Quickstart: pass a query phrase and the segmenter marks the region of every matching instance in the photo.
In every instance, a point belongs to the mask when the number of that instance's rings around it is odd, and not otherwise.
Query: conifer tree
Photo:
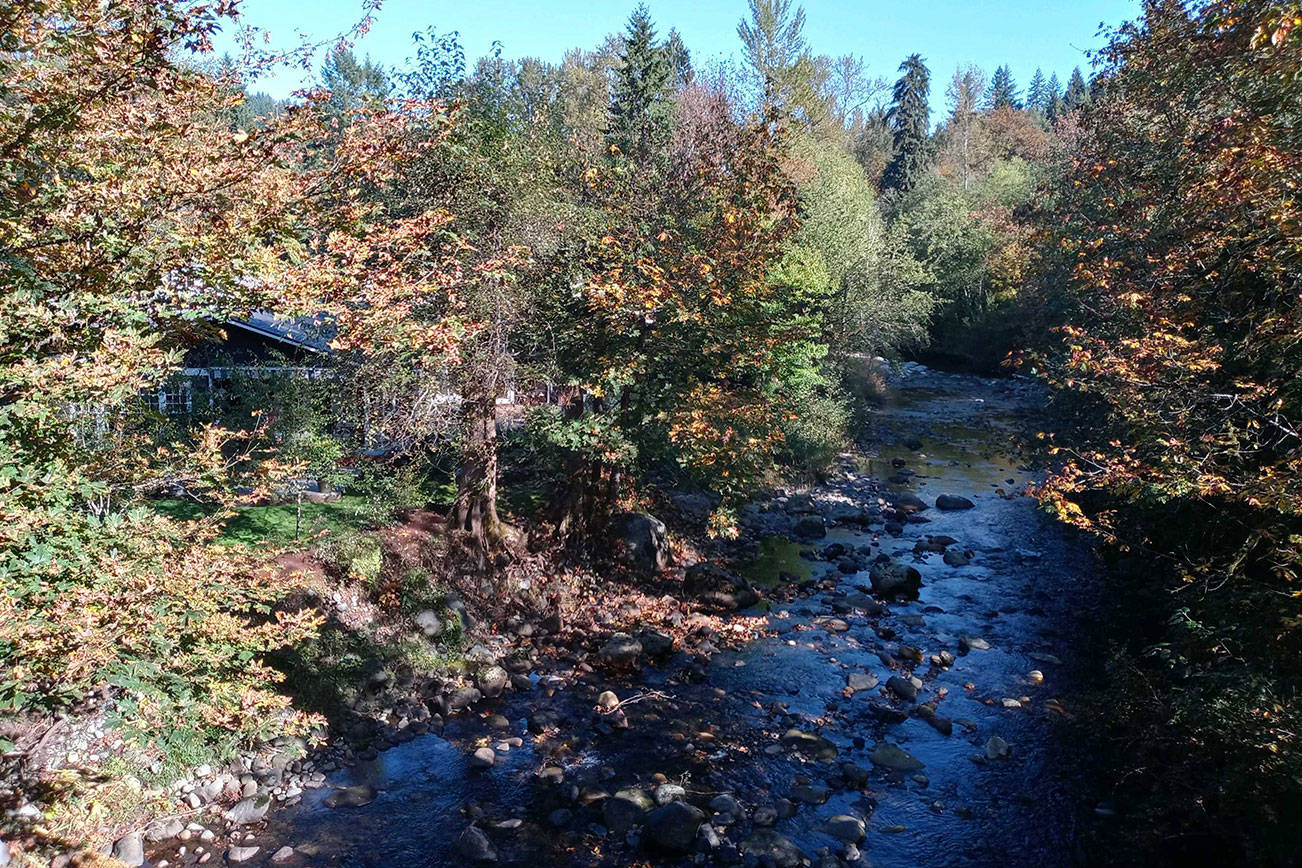
[[[1062,95],[1062,88],[1057,73],[1052,73],[1046,86],[1047,98],[1045,112],[1047,118],[1051,121],[1062,115],[1065,110],[1065,104]]]
[[[1026,108],[1031,111],[1046,115],[1049,105],[1048,85],[1041,69],[1037,67],[1028,88]]]
[[[920,56],[914,53],[901,64],[900,69],[903,74],[894,87],[892,105],[887,116],[892,132],[893,156],[883,175],[882,186],[884,190],[895,190],[906,192],[916,187],[926,170],[929,156],[929,72]]]
[[[995,70],[986,98],[986,109],[991,110],[1007,107],[1018,109],[1022,107],[1017,88],[1010,69],[1007,65],[1002,65]]]
[[[676,29],[671,29],[664,43],[663,51],[670,69],[670,85],[676,88],[685,86],[691,83],[695,74],[692,64],[690,52]]]
[[[616,73],[607,131],[608,142],[637,162],[646,162],[668,138],[670,118],[668,100],[672,68],[665,51],[656,44],[654,26],[646,6],[640,4],[630,16],[623,40],[621,64]]]
[[[1068,110],[1075,110],[1087,104],[1091,101],[1090,89],[1082,75],[1080,69],[1076,66],[1069,80],[1064,98],[1065,105]]]

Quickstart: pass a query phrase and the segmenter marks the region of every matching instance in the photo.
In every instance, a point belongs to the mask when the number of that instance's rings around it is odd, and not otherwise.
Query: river
[[[1089,549],[1040,512],[1025,490],[1037,478],[1022,447],[1043,411],[1043,394],[1031,383],[943,373],[908,364],[869,423],[868,445],[835,480],[813,491],[816,500],[869,509],[908,491],[930,505],[893,536],[876,523],[862,529],[837,526],[816,543],[764,545],[768,558],[813,554],[784,570],[814,580],[803,589],[769,588],[769,634],[739,649],[719,651],[705,663],[679,655],[621,681],[590,672],[559,690],[514,691],[480,711],[451,718],[441,733],[420,737],[330,775],[325,788],[304,792],[302,803],[276,813],[257,838],[263,858],[285,844],[296,848],[283,865],[428,866],[468,864],[462,833],[472,821],[502,865],[741,864],[781,864],[799,849],[810,864],[840,865],[862,853],[862,865],[1055,865],[1088,859],[1079,842],[1094,805],[1083,804],[1078,782],[1089,769],[1072,739],[1073,686],[1088,662],[1073,659],[1097,578]],[[648,799],[663,781],[719,820],[684,856],[650,856],[606,804],[615,793],[634,787]],[[870,616],[857,603],[869,581],[865,563],[881,553],[919,570],[923,584],[917,601],[890,601],[886,612]],[[621,697],[647,696],[627,706],[628,729],[591,724],[594,696],[609,686]],[[334,787],[373,787],[375,799],[360,807],[325,807]],[[541,706],[576,724],[538,738],[525,722]],[[491,769],[473,769],[468,758],[476,746],[503,746]],[[920,682],[917,698],[907,702],[885,686],[891,675]],[[933,506],[941,493],[969,498],[973,508],[944,511]],[[836,543],[859,558],[847,567],[819,553]],[[864,821],[864,840],[847,848],[856,825],[835,815]],[[915,550],[938,538],[951,555]],[[936,703],[931,720],[915,711],[922,703]],[[777,574],[773,564],[759,563],[753,572]]]

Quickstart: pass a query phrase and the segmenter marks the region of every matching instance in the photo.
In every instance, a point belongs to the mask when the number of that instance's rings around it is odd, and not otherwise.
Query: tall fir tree
[[[1027,95],[1026,108],[1031,111],[1040,113],[1042,115],[1047,114],[1049,104],[1048,85],[1041,69],[1037,67],[1028,87]]]
[[[383,67],[372,62],[368,56],[359,61],[350,49],[339,45],[328,53],[323,64],[321,76],[323,87],[330,92],[329,105],[332,113],[338,116],[363,107],[374,107],[389,94],[389,79]]]
[[[1079,68],[1075,67],[1069,80],[1064,97],[1065,106],[1069,110],[1075,110],[1091,102],[1091,94],[1089,86],[1085,81]]]
[[[1007,107],[1018,109],[1022,107],[1017,88],[1010,68],[1006,65],[1001,65],[996,70],[992,78],[986,98],[986,109],[991,110]]]
[[[901,64],[900,70],[903,74],[894,86],[892,104],[887,116],[892,132],[893,157],[886,167],[882,180],[882,189],[907,192],[917,186],[928,168],[930,146],[929,135],[929,72],[919,54],[912,54]]]
[[[670,126],[669,95],[673,70],[665,51],[656,43],[654,25],[645,5],[639,5],[629,18],[624,37],[620,66],[616,71],[607,132],[608,142],[635,162],[644,163],[653,156],[668,139]]]
[[[677,88],[685,86],[691,83],[695,74],[692,64],[690,52],[676,29],[670,29],[662,49],[670,68],[670,86]]]
[[[1062,115],[1065,110],[1065,104],[1063,100],[1060,80],[1055,72],[1051,74],[1046,87],[1047,97],[1045,112],[1047,118],[1051,121]]]

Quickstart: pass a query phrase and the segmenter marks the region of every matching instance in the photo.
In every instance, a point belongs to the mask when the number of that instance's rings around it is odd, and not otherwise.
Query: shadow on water
[[[893,538],[876,523],[863,530],[838,527],[816,545],[774,536],[763,541],[747,575],[768,588],[770,634],[740,649],[716,653],[708,661],[681,653],[622,682],[582,671],[563,689],[512,693],[484,710],[451,719],[442,733],[415,739],[329,777],[331,788],[370,783],[379,795],[363,808],[328,808],[325,790],[309,791],[299,805],[276,814],[264,835],[266,854],[287,843],[298,849],[292,864],[415,866],[465,864],[453,842],[472,819],[488,836],[503,863],[619,866],[648,858],[622,832],[612,831],[603,798],[631,785],[650,790],[658,779],[682,783],[690,800],[703,805],[719,792],[733,792],[747,809],[747,818],[724,829],[725,843],[705,860],[725,865],[752,831],[756,807],[778,807],[777,829],[817,864],[820,852],[844,854],[844,845],[824,829],[831,816],[847,813],[867,820],[863,854],[876,865],[1049,865],[1076,862],[1079,759],[1063,735],[1062,716],[1070,708],[1072,636],[1094,568],[1087,549],[1042,515],[1023,491],[1034,478],[1018,448],[1019,430],[1041,397],[1027,385],[912,369],[872,424],[876,447],[862,467],[814,493],[875,506],[879,496],[909,490],[932,504],[939,493],[967,496],[976,506],[948,513],[930,507]],[[844,602],[869,584],[868,562],[881,553],[912,566],[923,575],[920,600],[889,603],[889,611],[872,617]],[[649,700],[627,706],[628,729],[593,724],[594,697],[609,686],[625,697],[646,693]],[[846,679],[853,674],[915,676],[923,685],[914,704],[897,700],[883,686],[851,692]],[[836,747],[836,759],[808,757],[782,749],[780,738],[791,728],[818,733]],[[883,742],[900,746],[924,765],[905,773],[872,765],[873,748]],[[518,738],[490,770],[471,769],[467,758],[475,747],[503,743]],[[834,542],[862,553],[856,570],[807,553]],[[950,548],[972,558],[966,566],[950,566],[939,551],[914,553],[938,536],[954,538]],[[533,736],[526,721],[539,707],[555,712],[562,724],[557,732]],[[948,736],[915,713],[923,701],[954,726]],[[1010,745],[1007,757],[987,759],[987,746],[995,736]],[[866,785],[846,786],[845,762],[865,771]],[[818,586],[798,595],[784,573]],[[923,663],[944,650],[955,656],[951,666]],[[845,623],[844,632],[829,625],[831,614]]]

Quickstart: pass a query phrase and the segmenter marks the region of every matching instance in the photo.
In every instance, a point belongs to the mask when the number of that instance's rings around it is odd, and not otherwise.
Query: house
[[[332,325],[323,317],[284,318],[268,312],[258,311],[243,319],[228,319],[219,326],[209,325],[200,332],[194,345],[184,354],[184,367],[146,397],[161,413],[171,416],[218,413],[233,384],[246,377],[301,377],[314,379],[330,375],[326,359],[330,352],[329,341],[333,334]]]

